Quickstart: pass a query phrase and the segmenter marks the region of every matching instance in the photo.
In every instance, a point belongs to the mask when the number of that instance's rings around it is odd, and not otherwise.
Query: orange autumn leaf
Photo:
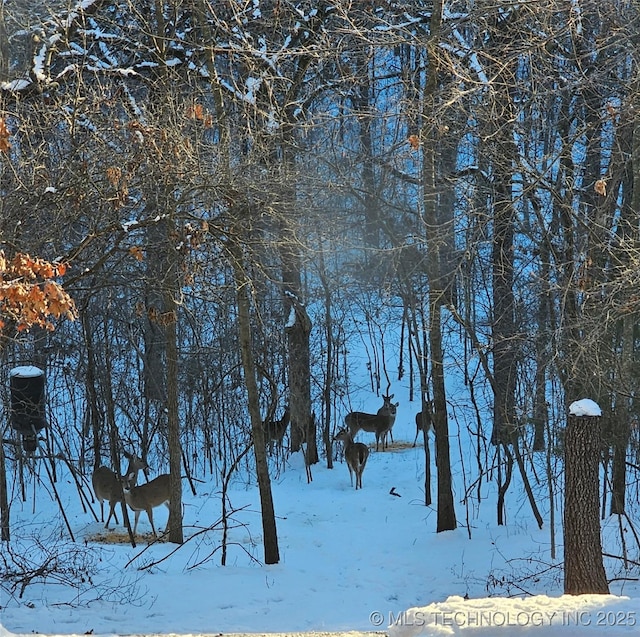
[[[7,153],[11,147],[11,143],[9,142],[10,134],[5,122],[4,118],[0,118],[0,152]]]
[[[54,276],[60,276],[66,272],[67,264],[53,264],[41,258],[34,258],[24,253],[18,253],[9,262],[6,258],[4,252],[0,251],[0,329],[6,329],[12,324],[17,332],[27,331],[35,325],[53,331],[54,326],[49,319],[67,318],[74,321],[77,316],[77,311],[73,300],[60,284],[52,280]]]
[[[144,254],[142,249],[138,246],[133,246],[129,248],[129,254],[134,257],[134,258],[140,262],[144,261]]]
[[[410,145],[413,150],[418,150],[420,146],[420,140],[418,136],[414,134],[413,134],[408,137],[408,141]]]
[[[205,115],[204,107],[200,104],[195,104],[188,107],[186,113],[187,118],[194,119],[202,121],[204,119]]]
[[[122,170],[118,167],[115,166],[106,168],[106,175],[108,180],[113,187],[117,187],[122,177]]]
[[[595,182],[594,189],[596,193],[602,196],[606,196],[606,182],[604,179],[600,179]]]

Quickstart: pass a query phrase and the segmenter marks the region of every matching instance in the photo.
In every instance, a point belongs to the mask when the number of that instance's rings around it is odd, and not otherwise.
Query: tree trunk
[[[179,291],[178,268],[178,256],[170,239],[171,235],[171,226],[167,220],[166,258],[168,267],[165,275],[164,296],[164,311],[163,320],[166,350],[167,430],[167,440],[169,455],[170,477],[170,491],[171,491],[168,526],[169,530],[169,541],[178,544],[183,544],[181,463],[182,459],[182,450],[180,434],[178,361],[179,355],[177,333],[177,310],[176,297]]]
[[[634,354],[635,344],[636,314],[625,313],[620,320],[620,352],[618,390],[618,395],[615,400],[617,416],[612,423],[613,442],[612,485],[611,514],[623,514],[625,510],[626,490],[626,462],[631,430],[631,422],[634,417],[633,409],[636,392],[635,358]],[[640,98],[638,91],[640,87],[636,81],[633,113],[637,114],[631,119],[630,124],[619,133],[619,146],[625,157],[631,156],[631,162],[625,162],[628,166],[623,177],[624,183],[623,215],[617,231],[620,242],[629,245],[638,245],[637,212],[640,208],[640,180],[638,176],[640,169],[640,116],[637,115]],[[625,286],[620,293],[620,305],[627,304],[635,293],[633,286]],[[633,271],[635,266],[626,255],[622,257],[626,267]]]
[[[537,332],[535,346],[535,388],[533,412],[534,437],[533,446],[533,451],[545,451],[545,432],[548,428],[547,381],[547,370],[549,366],[549,357],[547,350],[549,339],[550,308],[549,303],[549,245],[543,240],[541,250],[541,264],[542,274],[541,278],[537,314]]]
[[[510,24],[516,17],[506,18],[498,17],[490,38],[494,60],[499,61],[492,84],[495,94],[495,116],[488,120],[486,134],[489,153],[488,158],[494,173],[492,197],[493,216],[492,265],[492,336],[493,346],[492,353],[494,385],[493,427],[491,441],[495,445],[511,443],[515,434],[514,403],[518,354],[515,341],[514,261],[515,211],[513,204],[512,182],[517,150],[514,144],[514,124],[516,117],[512,92],[516,91],[512,81],[517,75],[515,57],[510,57],[518,37],[517,26]]]
[[[282,247],[284,302],[286,317],[286,332],[288,345],[291,436],[291,451],[298,451],[306,442],[306,463],[311,464],[318,463],[315,423],[311,417],[311,370],[309,344],[311,321],[302,299],[299,260],[293,245]]]
[[[437,0],[434,5],[431,21],[431,36],[427,44],[429,70],[423,107],[425,116],[423,133],[424,143],[422,169],[424,185],[423,195],[428,261],[429,291],[429,324],[428,329],[433,393],[435,446],[437,475],[437,532],[456,529],[455,507],[453,501],[447,409],[444,370],[441,315],[445,297],[444,281],[441,270],[441,227],[438,211],[438,186],[436,162],[438,147],[438,134],[434,126],[432,115],[436,110],[436,93],[438,86],[440,61],[439,44],[443,7],[441,0]]]
[[[260,411],[259,396],[255,370],[254,355],[251,334],[250,307],[250,296],[251,282],[245,271],[241,248],[237,246],[230,246],[232,265],[234,269],[238,310],[238,325],[241,354],[250,415],[257,476],[261,505],[265,564],[274,564],[279,562],[279,552],[275,514],[272,495],[263,425]]]
[[[10,509],[8,497],[7,479],[6,472],[6,463],[4,449],[4,443],[3,436],[0,436],[0,540],[10,542]]]
[[[445,386],[440,313],[441,309],[440,303],[431,297],[441,294],[435,289],[430,295],[431,318],[429,327],[432,373],[434,413],[433,418],[433,424],[435,435],[436,466],[438,483],[437,488],[437,532],[456,529],[456,518],[453,498],[449,440],[448,435],[448,422]]]
[[[599,501],[600,418],[587,416],[577,417],[572,415],[568,418],[565,437],[565,494],[564,517],[564,594],[609,594],[609,589],[603,563],[600,528]]]
[[[164,294],[163,287],[166,275],[166,267],[164,251],[167,239],[164,224],[152,224],[147,230],[147,247],[146,272],[147,280],[145,286],[145,301],[146,317],[144,321],[144,345],[143,372],[144,376],[145,398],[148,403],[165,403],[167,389],[165,383],[166,376],[165,369],[165,335],[159,320],[164,311]],[[148,205],[147,215],[151,217],[159,211],[163,209],[157,195],[153,197],[150,193],[152,203]],[[150,441],[144,441],[145,445]]]
[[[101,421],[99,414],[97,385],[96,362],[95,348],[91,325],[91,320],[88,313],[89,309],[88,304],[81,313],[81,319],[83,330],[85,349],[86,347],[86,375],[85,379],[86,397],[86,409],[85,422],[83,426],[83,435],[88,436],[90,430],[93,436],[93,452],[94,457],[93,466],[94,471],[101,465],[101,448],[102,434]]]

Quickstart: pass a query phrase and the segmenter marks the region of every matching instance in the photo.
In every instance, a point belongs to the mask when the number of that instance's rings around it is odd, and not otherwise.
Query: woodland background
[[[79,320],[23,333],[5,325],[1,349],[3,378],[14,365],[30,363],[47,370],[50,430],[84,474],[102,462],[119,467],[120,440],[171,471],[176,495],[180,496],[180,473],[230,475],[240,466],[255,463],[265,518],[265,561],[277,562],[277,538],[269,533],[269,490],[263,424],[291,407],[291,449],[304,448],[307,462],[333,462],[332,434],[346,412],[361,407],[364,395],[389,393],[396,379],[409,379],[408,399],[430,411],[436,437],[438,532],[456,527],[449,461],[449,429],[463,403],[474,417],[464,423],[477,446],[477,479],[494,478],[504,497],[515,465],[526,485],[532,454],[546,454],[550,495],[555,494],[555,458],[562,446],[567,404],[588,395],[603,408],[603,514],[624,514],[638,465],[638,360],[640,160],[639,6],[636,1],[406,2],[166,1],[4,2],[0,5],[0,240],[6,255],[29,252],[65,266],[64,287],[76,303]],[[171,540],[181,542],[179,496],[172,510]],[[26,460],[9,446],[7,462],[16,470]],[[397,368],[387,366],[389,347],[400,353]],[[353,382],[364,365],[369,373],[366,387]],[[496,522],[503,522],[504,498],[499,497]],[[354,356],[365,344],[367,360]]]

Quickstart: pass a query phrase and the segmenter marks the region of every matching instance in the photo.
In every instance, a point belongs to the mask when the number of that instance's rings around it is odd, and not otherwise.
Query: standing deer
[[[153,508],[165,504],[169,509],[170,493],[170,474],[162,474],[149,482],[138,486],[127,485],[124,492],[125,500],[127,504],[135,513],[135,518],[133,534],[135,536],[141,511],[146,511],[150,523],[155,537],[157,537],[156,531],[153,520]]]
[[[393,404],[390,402],[394,395],[392,394],[386,397],[383,393],[383,406],[378,410],[377,415],[384,415],[388,404],[390,408],[390,422],[388,431],[384,434],[383,445],[383,450],[387,445],[387,435],[389,436],[392,442],[394,442],[392,433],[392,429],[395,422],[397,409],[399,402]]]
[[[94,493],[97,499],[100,503],[101,511],[101,521],[104,521],[104,511],[103,504],[104,500],[108,501],[110,507],[109,514],[105,526],[106,530],[113,515],[116,524],[119,524],[115,510],[117,503],[122,502],[123,486],[128,484],[135,486],[139,471],[142,470],[146,473],[148,469],[147,463],[135,454],[130,454],[125,451],[124,456],[128,459],[129,463],[125,474],[119,476],[106,466],[100,466],[92,473],[92,484]]]
[[[282,418],[278,420],[266,420],[263,424],[265,434],[265,438],[269,445],[269,450],[272,451],[274,442],[279,450],[282,448],[282,442],[290,421],[290,410],[289,405],[286,404]]]
[[[362,476],[369,454],[369,449],[365,444],[358,442],[354,442],[353,438],[348,428],[343,428],[334,436],[334,440],[341,441],[344,443],[344,454],[350,476],[350,482],[353,487],[353,473],[355,473],[356,479],[355,489],[362,488]]]
[[[432,417],[433,409],[431,404],[424,403],[421,411],[417,412],[415,416],[416,428],[416,434],[414,440],[413,447],[416,446],[417,439],[420,432],[428,433],[432,426]]]
[[[383,406],[378,410],[377,414],[371,414],[363,412],[350,412],[345,418],[345,423],[351,434],[353,439],[359,430],[375,433],[376,439],[376,451],[378,451],[380,441],[384,452],[386,444],[386,435],[394,424],[397,410],[399,403],[390,403],[394,395],[392,394],[388,396],[383,394]]]

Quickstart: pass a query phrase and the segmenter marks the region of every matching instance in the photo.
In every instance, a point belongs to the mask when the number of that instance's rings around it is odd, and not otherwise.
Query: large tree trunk
[[[564,593],[569,594],[609,594],[609,589],[603,563],[600,527],[599,504],[600,417],[569,416],[566,429],[565,442],[565,494],[564,517]]]

